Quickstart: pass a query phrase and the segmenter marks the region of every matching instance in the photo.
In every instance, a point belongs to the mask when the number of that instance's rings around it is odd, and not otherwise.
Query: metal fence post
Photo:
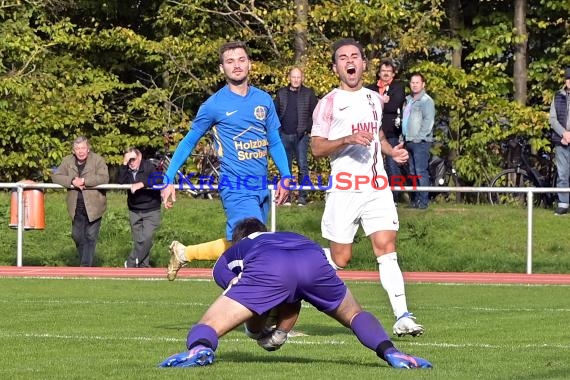
[[[24,214],[24,196],[23,198],[24,188],[21,186],[17,186],[17,203],[18,215],[17,220],[18,224],[17,229],[17,267],[22,267],[23,263],[23,237],[25,217]]]
[[[532,221],[533,213],[533,191],[529,190],[527,194],[527,253],[527,269],[526,274],[532,274],[532,251],[533,241],[532,237],[533,225]]]

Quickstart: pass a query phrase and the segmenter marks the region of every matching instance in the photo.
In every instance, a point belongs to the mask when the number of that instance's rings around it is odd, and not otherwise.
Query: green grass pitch
[[[188,329],[221,292],[211,280],[187,280],[170,283],[165,280],[118,279],[54,279],[0,278],[0,378],[7,379],[199,379],[446,379],[567,379],[570,375],[570,333],[566,324],[570,317],[570,288],[566,286],[407,284],[408,306],[426,328],[426,334],[418,338],[393,338],[395,345],[403,351],[426,358],[434,364],[434,370],[394,370],[361,345],[351,332],[305,303],[296,330],[308,335],[291,338],[281,350],[271,353],[265,352],[238,329],[221,338],[214,365],[203,368],[157,368],[157,364],[169,355],[183,350]],[[391,332],[393,321],[385,292],[375,282],[347,282],[350,288],[365,308],[380,318],[386,328]]]

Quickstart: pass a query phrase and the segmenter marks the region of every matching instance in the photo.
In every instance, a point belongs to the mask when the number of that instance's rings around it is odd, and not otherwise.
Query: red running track
[[[451,272],[405,272],[404,277],[407,282],[444,283],[468,283],[491,284],[537,284],[570,285],[570,274],[533,274],[507,273],[473,273]],[[30,277],[53,278],[69,277],[76,278],[166,278],[166,268],[123,268],[93,267],[89,268],[81,267],[46,267],[28,266],[24,267],[6,266],[0,266],[0,277]],[[378,272],[370,271],[347,271],[338,271],[339,276],[345,280],[378,281]],[[211,278],[211,269],[191,268],[182,268],[178,274],[178,278],[202,278],[207,279]]]

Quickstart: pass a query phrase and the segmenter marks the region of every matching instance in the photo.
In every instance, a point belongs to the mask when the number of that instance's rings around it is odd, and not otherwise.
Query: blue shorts
[[[305,250],[276,250],[260,252],[244,261],[244,269],[239,280],[225,291],[224,295],[238,302],[256,313],[261,314],[283,303],[293,303],[300,300],[307,301],[320,311],[327,312],[332,311],[339,307],[346,294],[347,288],[343,281],[337,276],[336,272],[329,264],[322,250],[318,247]]]
[[[254,217],[267,224],[270,205],[270,194],[269,190],[252,190],[238,191],[226,188],[223,188],[219,191],[227,221],[226,224],[226,237],[228,241],[231,241],[234,226],[243,219],[247,218]]]

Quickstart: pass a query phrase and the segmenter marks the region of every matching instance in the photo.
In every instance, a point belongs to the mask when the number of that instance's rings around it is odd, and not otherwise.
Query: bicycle
[[[435,187],[461,187],[462,183],[459,177],[457,170],[454,168],[455,152],[449,148],[447,142],[451,137],[451,133],[448,124],[444,121],[440,121],[436,127],[436,139],[431,150],[428,168],[430,176],[430,186]],[[434,199],[442,195],[446,201],[451,201],[451,192],[444,193],[430,192],[430,198]],[[455,193],[455,200],[458,204],[462,202],[462,193]]]
[[[461,181],[457,172],[453,165],[453,155],[451,151],[449,151],[442,157],[435,154],[431,154],[430,160],[428,165],[428,169],[430,174],[430,186],[437,187],[439,186],[444,187],[462,187]],[[430,192],[430,197],[434,199],[442,194],[446,201],[450,201],[451,192],[444,193]],[[462,197],[461,193],[455,193],[455,201],[459,203],[462,201]],[[441,146],[445,147],[447,145],[443,142]]]
[[[207,142],[200,148],[198,148],[199,152],[190,155],[194,160],[198,171],[191,178],[195,180],[189,188],[182,190],[195,198],[201,197],[207,199],[212,199],[218,196],[218,192],[213,187],[219,185],[220,171],[220,162],[214,151],[211,139],[207,139]],[[168,130],[163,133],[164,146],[162,150],[158,152],[154,158],[150,158],[149,161],[153,162],[158,171],[165,173],[171,162],[171,157],[170,148],[174,141],[174,137],[177,132],[176,130]],[[175,181],[177,184],[180,178],[190,178],[178,169]]]
[[[530,143],[526,137],[517,136],[500,145],[505,153],[507,168],[502,171],[491,180],[489,187],[556,187],[557,172],[554,164],[553,153],[541,151],[537,154],[532,154]],[[494,205],[501,204],[510,204],[527,205],[527,193],[508,193],[489,192],[489,202]],[[556,199],[556,193],[536,193],[533,198],[533,205],[538,206],[551,207]]]

